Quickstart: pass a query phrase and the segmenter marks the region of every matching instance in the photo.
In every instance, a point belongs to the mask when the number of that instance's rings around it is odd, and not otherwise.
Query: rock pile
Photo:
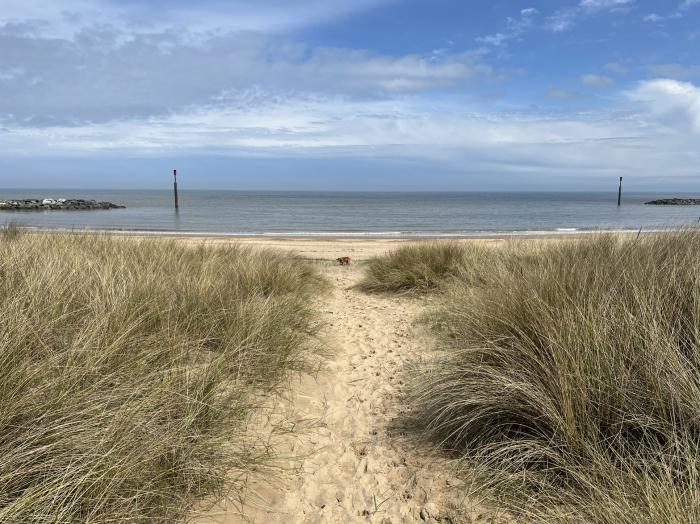
[[[670,198],[668,199],[662,199],[646,202],[647,205],[700,205],[700,199],[676,198]]]
[[[59,199],[46,198],[42,199],[21,199],[0,201],[0,210],[16,211],[47,210],[86,210],[109,209],[121,209],[126,207],[107,202],[99,202],[94,200],[72,199],[59,198]]]

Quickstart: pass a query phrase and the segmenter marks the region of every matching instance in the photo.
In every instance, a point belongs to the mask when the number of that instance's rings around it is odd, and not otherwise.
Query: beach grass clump
[[[22,233],[22,228],[15,222],[9,222],[0,228],[0,241],[4,241],[8,242],[18,239]]]
[[[171,522],[185,518],[200,501],[236,494],[266,452],[257,436],[248,429],[249,416],[262,394],[276,391],[288,371],[314,365],[317,325],[312,301],[324,285],[315,269],[295,257],[237,247],[191,247],[175,241],[119,239],[89,235],[22,234],[9,243],[0,238],[0,456],[0,522]]]
[[[466,472],[477,477],[476,486],[516,519],[531,522],[670,523],[700,522],[700,232],[691,230],[634,237],[598,235],[583,239],[554,241],[530,250],[525,243],[501,252],[502,262],[486,272],[480,282],[454,279],[430,319],[440,340],[437,355],[415,364],[410,397],[415,421],[424,434],[461,458]]]
[[[459,276],[465,279],[480,272],[481,267],[474,267],[484,263],[488,257],[488,252],[480,246],[452,241],[436,241],[410,244],[394,250],[384,255],[372,258],[368,261],[364,276],[358,287],[365,292],[396,292],[420,294],[438,289],[453,278]]]

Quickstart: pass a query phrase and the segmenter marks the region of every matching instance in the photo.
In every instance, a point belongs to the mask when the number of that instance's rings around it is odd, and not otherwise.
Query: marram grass
[[[456,276],[483,270],[481,266],[488,259],[489,252],[485,249],[452,241],[434,241],[407,245],[392,251],[385,255],[372,258],[368,261],[364,276],[358,287],[365,292],[394,292],[412,294],[426,293],[444,286]]]
[[[199,501],[235,494],[244,486],[246,472],[259,462],[260,444],[247,429],[246,421],[257,394],[275,389],[288,371],[313,364],[316,327],[312,301],[322,284],[314,269],[295,257],[234,247],[187,247],[172,241],[115,239],[86,235],[21,234],[9,227],[0,234],[0,510],[0,522],[170,522],[185,518]]]
[[[460,458],[464,474],[474,480],[475,494],[487,494],[493,504],[508,511],[513,520],[530,522],[605,523],[700,523],[700,231],[689,230],[633,237],[602,235],[542,243],[523,242],[490,251],[477,279],[473,273],[441,282],[440,304],[428,317],[438,338],[438,352],[413,365],[410,398],[415,423],[425,436]]]

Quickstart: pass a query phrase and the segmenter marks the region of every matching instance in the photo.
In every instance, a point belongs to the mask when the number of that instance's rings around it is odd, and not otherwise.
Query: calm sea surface
[[[0,199],[54,197],[106,200],[127,206],[124,210],[81,211],[0,212],[0,225],[12,222],[44,228],[172,232],[184,234],[204,233],[227,235],[265,235],[422,236],[474,236],[494,234],[516,234],[561,231],[581,231],[601,229],[630,230],[676,227],[699,222],[700,206],[645,206],[644,201],[671,196],[699,197],[682,193],[626,194],[621,209],[616,206],[617,193],[416,193],[199,191],[180,191],[180,213],[174,213],[171,191],[65,190],[0,190]]]

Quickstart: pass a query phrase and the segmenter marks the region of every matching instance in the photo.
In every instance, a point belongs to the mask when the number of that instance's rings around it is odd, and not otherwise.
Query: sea
[[[698,197],[698,194],[624,193],[622,206],[617,207],[617,193],[557,192],[352,192],[223,191],[180,190],[180,211],[174,211],[172,191],[155,190],[102,190],[0,189],[0,200],[23,198],[77,198],[103,200],[126,206],[127,209],[78,211],[0,211],[0,226],[11,223],[34,228],[78,231],[89,230],[155,234],[235,236],[267,236],[410,237],[472,237],[502,235],[535,235],[557,233],[578,233],[603,230],[644,231],[660,230],[698,224],[700,217],[700,206],[652,206],[643,204],[652,199],[672,197]]]

